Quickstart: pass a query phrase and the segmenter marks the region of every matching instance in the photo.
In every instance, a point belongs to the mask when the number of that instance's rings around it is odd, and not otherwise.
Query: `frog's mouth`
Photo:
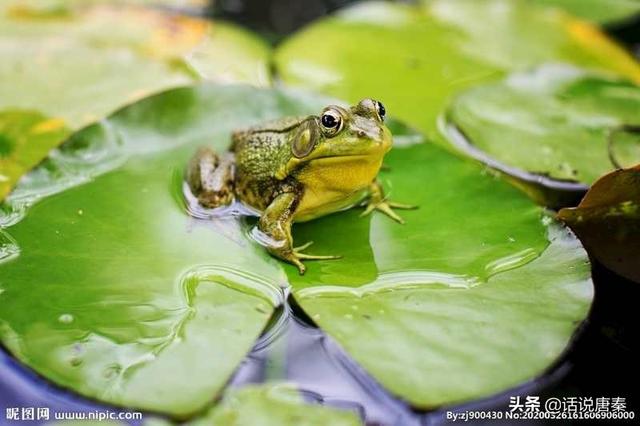
[[[320,156],[310,159],[303,160],[299,159],[291,159],[283,170],[275,176],[280,179],[282,179],[294,170],[302,168],[306,170],[315,169],[330,169],[334,168],[353,169],[365,169],[378,171],[382,163],[382,156],[367,154],[355,154],[351,155],[334,155]]]
[[[376,155],[376,153],[372,153],[370,154],[358,154],[336,155],[321,156],[307,160],[306,163],[312,166],[323,166],[330,167],[334,165],[345,165],[349,167],[355,166],[359,164],[364,165],[372,165],[376,163],[381,163],[382,155]]]
[[[339,161],[343,159],[349,161],[357,160],[358,158],[363,159],[367,159],[372,157],[372,155],[366,154],[349,154],[347,155],[333,155],[321,156],[314,158],[310,159],[309,162],[316,162],[320,161],[331,162]]]
[[[328,169],[337,168],[341,168],[353,170],[358,169],[378,170],[382,163],[382,156],[367,154],[354,154],[352,155],[339,155],[319,157],[310,160],[306,162],[306,167],[315,169],[322,168]]]
[[[377,160],[382,158],[390,149],[392,145],[392,138],[384,138],[380,143],[373,143],[365,148],[364,147],[355,145],[351,146],[349,142],[324,146],[319,149],[312,152],[305,158],[300,160],[308,162],[316,161],[334,159],[330,161],[339,161],[339,159],[344,159],[344,161],[353,161],[359,159]]]

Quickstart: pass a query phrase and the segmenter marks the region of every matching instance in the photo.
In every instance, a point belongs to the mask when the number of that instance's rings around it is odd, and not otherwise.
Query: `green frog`
[[[392,134],[384,124],[385,109],[381,102],[365,99],[350,108],[331,105],[323,109],[319,116],[293,117],[284,118],[246,129],[233,132],[230,150],[220,156],[208,148],[200,148],[191,160],[187,169],[186,178],[192,193],[204,208],[216,208],[238,201],[259,212],[260,216],[256,227],[257,239],[273,255],[296,266],[302,275],[306,269],[303,260],[324,260],[341,258],[333,255],[313,255],[303,252],[312,242],[294,248],[291,228],[293,223],[307,221],[361,204],[366,205],[362,215],[378,210],[400,223],[405,223],[392,209],[411,209],[416,207],[387,200],[380,184],[376,179],[385,155],[392,147]]]

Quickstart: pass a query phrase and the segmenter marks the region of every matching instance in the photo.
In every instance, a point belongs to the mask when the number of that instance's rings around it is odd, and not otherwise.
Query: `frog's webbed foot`
[[[361,216],[365,216],[376,210],[380,211],[400,224],[404,224],[406,222],[392,209],[402,209],[409,210],[418,208],[418,206],[399,203],[387,200],[384,195],[381,185],[377,181],[371,184],[369,198],[366,203],[366,207]]]
[[[304,250],[313,244],[313,241],[311,241],[306,243],[301,246],[296,247],[293,249],[293,253],[298,259],[311,260],[330,260],[339,259],[343,256],[335,255],[313,255],[302,253],[303,249]]]
[[[302,252],[314,242],[309,242],[297,247],[293,247],[293,240],[291,236],[291,225],[293,212],[296,202],[296,195],[291,193],[285,193],[278,196],[267,208],[261,217],[258,223],[258,229],[269,238],[264,240],[272,242],[263,244],[270,254],[296,266],[301,276],[305,273],[306,268],[302,261],[305,260],[326,260],[339,259],[341,256],[323,255],[313,255]]]
[[[296,266],[300,274],[303,275],[306,271],[306,266],[301,262],[304,260],[329,260],[340,259],[342,256],[328,255],[314,255],[301,252],[310,246],[314,242],[309,242],[301,246],[293,248],[288,244],[285,244],[277,246],[266,246],[269,253],[283,260]]]
[[[366,207],[361,216],[365,216],[376,210],[380,211],[394,220],[400,224],[404,224],[405,222],[398,214],[393,211],[394,208],[399,209],[415,209],[418,207],[413,205],[409,205],[387,201],[383,201],[376,203],[368,203]]]

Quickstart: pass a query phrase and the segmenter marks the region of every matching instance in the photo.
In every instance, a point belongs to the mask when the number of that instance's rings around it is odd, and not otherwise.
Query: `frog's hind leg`
[[[227,152],[219,157],[211,148],[201,147],[194,155],[191,159],[187,169],[186,178],[192,193],[203,207],[210,208],[214,208],[227,205],[233,202],[234,196],[234,185],[235,159],[233,153]]]

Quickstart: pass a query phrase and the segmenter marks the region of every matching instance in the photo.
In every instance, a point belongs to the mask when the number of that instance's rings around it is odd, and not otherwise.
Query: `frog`
[[[219,154],[209,147],[200,147],[190,160],[186,170],[186,180],[191,193],[203,208],[213,209],[237,202],[247,206],[259,216],[253,233],[254,237],[271,255],[294,265],[302,276],[307,269],[303,261],[341,259],[340,255],[315,255],[304,252],[313,242],[295,246],[292,234],[292,225],[359,206],[364,206],[363,217],[377,210],[400,224],[406,223],[393,209],[415,209],[416,206],[392,201],[387,198],[378,177],[385,156],[393,145],[392,133],[385,124],[386,110],[382,102],[367,98],[350,107],[331,105],[325,107],[316,115],[286,117],[232,132],[229,151]]]

